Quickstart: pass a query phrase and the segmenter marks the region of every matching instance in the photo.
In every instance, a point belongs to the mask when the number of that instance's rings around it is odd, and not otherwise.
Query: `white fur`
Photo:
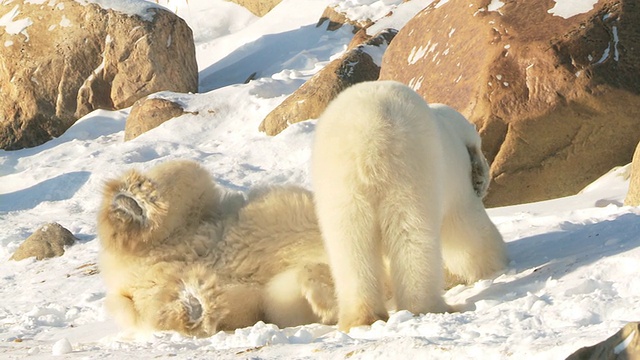
[[[209,336],[220,330],[230,330],[251,325],[260,320],[272,322],[279,326],[291,326],[314,322],[335,323],[337,316],[333,285],[316,219],[311,194],[305,190],[293,187],[275,187],[256,190],[250,194],[246,204],[241,196],[229,196],[213,182],[208,173],[195,163],[187,161],[171,161],[157,166],[144,173],[133,170],[106,184],[98,220],[98,229],[101,242],[100,266],[107,288],[106,305],[108,310],[123,327],[135,330],[174,330],[190,336]]]
[[[474,128],[462,115],[444,105],[429,105],[417,94],[407,86],[391,81],[359,83],[347,89],[331,102],[317,124],[312,163],[312,172],[318,218],[336,287],[339,309],[339,327],[345,329],[388,318],[382,281],[385,277],[384,259],[388,257],[391,288],[398,308],[418,313],[443,312],[449,310],[442,297],[446,274],[450,282],[473,282],[503,268],[506,263],[504,244],[500,235],[489,219],[481,201],[488,185],[488,165],[480,150],[480,139]]]

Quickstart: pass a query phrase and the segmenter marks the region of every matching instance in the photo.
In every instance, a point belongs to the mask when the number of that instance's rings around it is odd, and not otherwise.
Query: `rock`
[[[640,142],[636,148],[631,166],[630,177],[630,182],[628,191],[626,197],[624,201],[624,205],[631,206],[640,206]]]
[[[420,12],[402,28],[384,56],[380,78],[398,80],[411,86],[431,103],[445,103],[460,111],[476,124],[483,138],[483,151],[492,164],[492,184],[485,202],[489,207],[535,201],[574,194],[612,168],[629,162],[640,135],[640,10],[633,0],[599,0],[590,11],[565,18],[555,15],[555,0],[493,2],[485,0],[451,0],[443,4],[436,2]]]
[[[353,37],[347,46],[347,50],[350,50],[368,41],[372,38],[369,34],[368,36],[366,29],[361,29],[356,32],[355,33]]]
[[[230,1],[238,4],[244,7],[257,16],[261,17],[273,9],[277,5],[282,1],[280,0],[230,0]]]
[[[161,98],[151,98],[147,97],[139,100],[135,103],[126,121],[125,128],[125,140],[128,141],[154,128],[171,119],[184,114],[182,106],[169,100]]]
[[[23,242],[10,259],[18,261],[31,257],[36,257],[37,260],[42,260],[47,258],[58,257],[63,255],[65,251],[64,247],[73,245],[77,239],[73,235],[69,230],[56,223],[49,223],[41,227]]]
[[[21,0],[0,3],[0,16],[4,15],[11,23],[3,28],[10,30],[0,32],[0,96],[0,148],[10,150],[36,146],[60,135],[79,118],[95,109],[119,109],[131,106],[137,99],[162,90],[171,90],[179,92],[197,92],[198,74],[192,33],[185,22],[172,13],[147,2],[129,2],[129,8],[139,7],[136,15],[71,0],[40,2]],[[21,24],[17,27],[10,24]]]
[[[341,57],[331,62],[319,72],[306,82],[296,91],[286,99],[267,116],[260,125],[259,130],[269,135],[276,135],[282,131],[291,124],[310,119],[318,118],[328,104],[336,95],[349,86],[359,82],[377,80],[380,70],[379,66],[381,55],[396,34],[395,30],[387,29],[361,44],[348,51]]]
[[[317,23],[315,27],[319,27],[328,22],[327,26],[327,30],[334,31],[340,28],[345,24],[352,25],[354,28],[353,32],[355,33],[361,29],[365,29],[373,24],[373,21],[369,20],[369,19],[361,21],[354,20],[350,19],[343,13],[339,11],[333,6],[329,5],[331,6],[326,7],[323,13]]]
[[[590,360],[621,359],[640,359],[640,323],[636,322],[632,322],[627,324],[618,332],[606,340],[598,344],[588,347],[584,347],[567,357],[567,360]]]

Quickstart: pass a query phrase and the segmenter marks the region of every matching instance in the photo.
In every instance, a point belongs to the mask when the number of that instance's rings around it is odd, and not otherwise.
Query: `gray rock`
[[[69,230],[56,223],[49,223],[41,227],[23,242],[12,256],[11,260],[19,261],[30,257],[34,257],[38,260],[61,256],[65,253],[65,247],[73,245],[77,240]]]

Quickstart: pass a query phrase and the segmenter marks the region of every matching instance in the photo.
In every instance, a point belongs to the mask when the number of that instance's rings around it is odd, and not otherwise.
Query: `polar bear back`
[[[480,146],[480,139],[473,125],[454,109],[442,104],[428,105],[422,97],[405,85],[392,81],[379,81],[357,84],[347,89],[329,105],[318,122],[316,130],[316,139],[321,138],[323,142],[314,144],[312,172],[328,172],[345,181],[356,182],[363,186],[378,186],[382,189],[388,188],[388,184],[415,181],[415,173],[424,174],[420,186],[431,189],[433,200],[445,204],[452,204],[456,198],[464,198],[474,189],[471,185],[471,167],[467,148]],[[313,184],[315,189],[326,186],[337,192],[337,187],[329,183]],[[380,195],[384,195],[384,190],[379,190]]]

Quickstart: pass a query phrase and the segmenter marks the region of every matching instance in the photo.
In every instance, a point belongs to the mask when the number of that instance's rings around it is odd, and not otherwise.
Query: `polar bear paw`
[[[159,200],[159,194],[156,186],[152,180],[133,169],[121,180],[114,186],[111,207],[111,211],[120,219],[124,222],[137,225],[142,227],[149,226],[154,213],[158,213],[165,208]]]
[[[185,327],[189,329],[193,330],[199,327],[202,322],[204,313],[203,304],[195,290],[188,287],[185,288],[180,295],[179,301],[181,302],[183,311],[184,311]]]
[[[161,330],[173,330],[187,336],[194,336],[201,337],[210,335],[206,328],[205,316],[207,311],[199,289],[183,283],[177,291],[173,293],[171,288],[163,287],[158,294],[158,299],[162,303],[160,312],[155,316],[155,328]],[[167,295],[174,299],[168,300]]]
[[[335,287],[329,266],[322,263],[306,264],[299,274],[298,282],[299,280],[302,292],[311,307],[313,312],[318,316],[321,322],[325,324],[336,324],[338,316],[338,308],[337,301],[335,297]]]

